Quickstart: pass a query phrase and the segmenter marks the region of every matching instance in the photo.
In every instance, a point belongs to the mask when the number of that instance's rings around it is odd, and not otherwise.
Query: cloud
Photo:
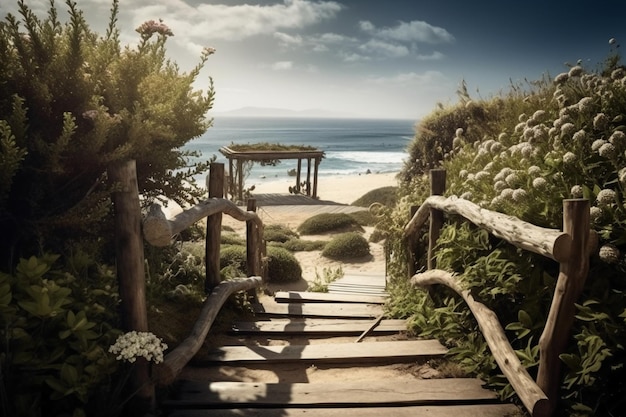
[[[445,29],[440,27],[433,26],[425,21],[417,21],[406,22],[400,21],[395,27],[378,28],[369,21],[361,21],[359,24],[360,29],[372,36],[378,38],[403,42],[415,42],[432,44],[447,43],[451,43],[455,41],[455,37]]]
[[[216,39],[238,40],[254,36],[272,34],[282,29],[297,29],[313,25],[325,20],[333,19],[342,10],[343,6],[333,1],[285,0],[282,4],[266,5],[255,5],[245,4],[236,6],[201,4],[196,8],[198,15],[193,19],[204,27],[205,36]]]
[[[394,44],[376,39],[372,39],[367,42],[359,46],[360,50],[368,54],[372,54],[379,55],[390,58],[396,58],[408,56],[410,53],[410,49],[403,45]]]
[[[448,80],[443,73],[436,71],[427,71],[421,74],[414,72],[402,73],[389,77],[369,77],[367,81],[377,84],[387,84],[406,85],[408,84],[422,86],[431,86],[448,82]]]
[[[293,62],[291,61],[279,61],[272,64],[271,67],[273,70],[282,71],[289,70],[293,69]]]

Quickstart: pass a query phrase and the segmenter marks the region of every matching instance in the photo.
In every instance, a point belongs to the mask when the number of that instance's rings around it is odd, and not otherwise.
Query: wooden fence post
[[[434,246],[436,245],[444,219],[444,213],[439,210],[430,208],[430,215],[429,238],[428,248],[427,263],[427,269],[433,269],[436,267],[434,259]],[[431,196],[436,195],[444,195],[446,184],[446,171],[443,169],[435,169],[430,170]]]
[[[563,232],[569,234],[572,242],[568,260],[560,263],[560,270],[551,306],[545,327],[539,341],[540,357],[537,383],[548,397],[550,406],[550,413],[554,411],[559,399],[559,389],[561,382],[561,362],[559,356],[566,348],[571,328],[574,322],[576,300],[580,297],[589,269],[590,243],[590,204],[588,200],[582,199],[569,199],[563,201]]]
[[[407,244],[408,258],[408,274],[411,278],[418,270],[416,265],[417,259],[416,253],[418,237],[416,232],[408,236]],[[410,215],[409,220],[412,219],[415,214],[419,208],[419,206],[413,205],[410,208]]]
[[[220,271],[220,251],[221,237],[222,213],[221,212],[207,216],[207,224],[205,248],[206,267],[205,288],[207,295],[221,282]],[[211,163],[209,176],[207,185],[209,198],[223,198],[224,194],[224,165],[221,163]]]
[[[115,239],[117,274],[121,304],[121,315],[122,325],[125,331],[137,331],[144,332],[148,331],[147,313],[145,295],[145,277],[143,243],[141,232],[141,214],[135,160],[112,163],[108,168],[108,176],[111,183],[120,187],[119,191],[114,192],[112,196],[115,218]],[[154,408],[154,386],[150,378],[150,363],[143,358],[139,358],[136,362],[133,371],[129,392],[138,392],[129,404],[130,409],[137,412],[132,414],[142,415]]]
[[[247,273],[248,277],[255,276],[262,276],[261,263],[261,250],[262,238],[260,235],[258,225],[250,220],[246,220],[246,253],[247,257],[246,259]],[[257,208],[256,203],[256,199],[248,199],[247,204],[247,211],[256,212]],[[248,296],[253,299],[256,299],[256,289],[253,288],[248,291]]]

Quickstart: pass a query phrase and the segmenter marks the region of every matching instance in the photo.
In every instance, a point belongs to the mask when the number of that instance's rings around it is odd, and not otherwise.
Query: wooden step
[[[497,394],[482,387],[482,381],[474,378],[424,379],[405,379],[384,380],[372,380],[335,382],[297,383],[220,382],[180,381],[176,398],[163,403],[164,407],[195,408],[281,407],[290,406],[325,407],[349,407],[440,404],[456,404],[498,401]]]
[[[273,319],[265,321],[243,322],[237,322],[233,324],[232,331],[236,333],[248,334],[251,333],[277,333],[293,335],[294,334],[304,334],[319,335],[326,334],[330,335],[343,334],[360,334],[371,326],[373,320],[348,320],[326,319],[311,319],[294,318],[290,319]],[[371,330],[371,333],[394,333],[406,330],[406,320],[382,320],[378,325]]]
[[[517,407],[512,404],[482,404],[478,405],[462,405],[446,406],[434,405],[390,407],[352,408],[264,408],[256,409],[246,408],[226,410],[222,409],[202,410],[177,410],[168,414],[169,417],[290,417],[506,417],[523,415]]]
[[[274,296],[275,301],[280,303],[285,302],[330,302],[353,303],[385,304],[387,297],[378,295],[358,295],[354,294],[350,295],[316,292],[299,292],[291,291],[285,292],[281,291],[276,293]]]
[[[361,318],[373,318],[383,313],[383,309],[380,305],[372,304],[334,303],[315,303],[311,304],[303,303],[281,303],[265,302],[262,304],[253,304],[252,307],[255,314],[294,316],[323,317],[338,317]]]
[[[206,357],[206,362],[279,362],[283,363],[304,361],[319,362],[338,362],[347,363],[357,361],[361,363],[399,362],[444,355],[448,350],[436,340],[412,340],[406,341],[368,342],[362,343],[340,343],[305,345],[259,346],[226,346],[217,348],[209,352]]]

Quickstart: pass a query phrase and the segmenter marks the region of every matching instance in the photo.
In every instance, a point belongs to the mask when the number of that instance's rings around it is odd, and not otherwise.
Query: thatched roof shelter
[[[306,195],[318,199],[317,190],[318,168],[322,158],[324,157],[324,152],[309,146],[297,146],[261,143],[263,144],[232,145],[221,147],[219,151],[229,160],[229,181],[228,185],[229,193],[234,197],[236,193],[239,200],[243,200],[243,164],[247,161],[265,163],[270,163],[287,159],[297,159],[296,182],[294,189],[297,194],[301,192],[302,161],[306,159],[307,165],[306,182],[304,182],[304,191]],[[313,183],[311,188],[311,168],[313,165]]]

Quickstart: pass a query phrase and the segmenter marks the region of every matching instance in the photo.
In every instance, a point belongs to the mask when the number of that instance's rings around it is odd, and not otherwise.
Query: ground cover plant
[[[300,224],[297,229],[299,233],[304,235],[323,234],[332,232],[351,231],[364,231],[358,223],[353,217],[345,213],[320,213],[309,218]]]
[[[368,241],[358,232],[346,232],[334,236],[326,245],[322,251],[322,256],[336,260],[356,259],[366,257],[370,255],[370,250]]]
[[[626,75],[613,40],[608,60],[597,70],[574,64],[561,74],[522,86],[513,86],[509,92],[493,99],[472,101],[467,94],[461,94],[459,104],[437,110],[424,120],[411,147],[412,156],[403,171],[400,202],[388,217],[391,250],[394,254],[389,268],[393,279],[391,311],[410,317],[415,332],[440,338],[448,344],[456,358],[468,370],[483,377],[505,397],[513,395],[511,388],[499,372],[473,319],[461,299],[442,288],[436,288],[430,295],[421,290],[407,288],[405,248],[400,237],[413,205],[418,205],[428,196],[429,188],[424,169],[442,166],[447,172],[447,195],[455,195],[473,202],[484,208],[510,214],[537,225],[559,229],[562,223],[562,200],[569,198],[588,198],[591,203],[591,227],[600,238],[599,250],[592,255],[590,271],[582,297],[578,300],[576,318],[567,350],[561,357],[564,369],[557,415],[619,415],[624,408],[625,388],[621,382],[625,378],[626,304],[625,291],[626,211]],[[437,246],[437,266],[458,273],[464,286],[497,312],[519,357],[532,375],[536,374],[539,355],[537,344],[549,309],[558,270],[558,264],[519,250],[451,217],[444,228]],[[423,238],[417,252],[421,257],[418,268],[425,266]]]

